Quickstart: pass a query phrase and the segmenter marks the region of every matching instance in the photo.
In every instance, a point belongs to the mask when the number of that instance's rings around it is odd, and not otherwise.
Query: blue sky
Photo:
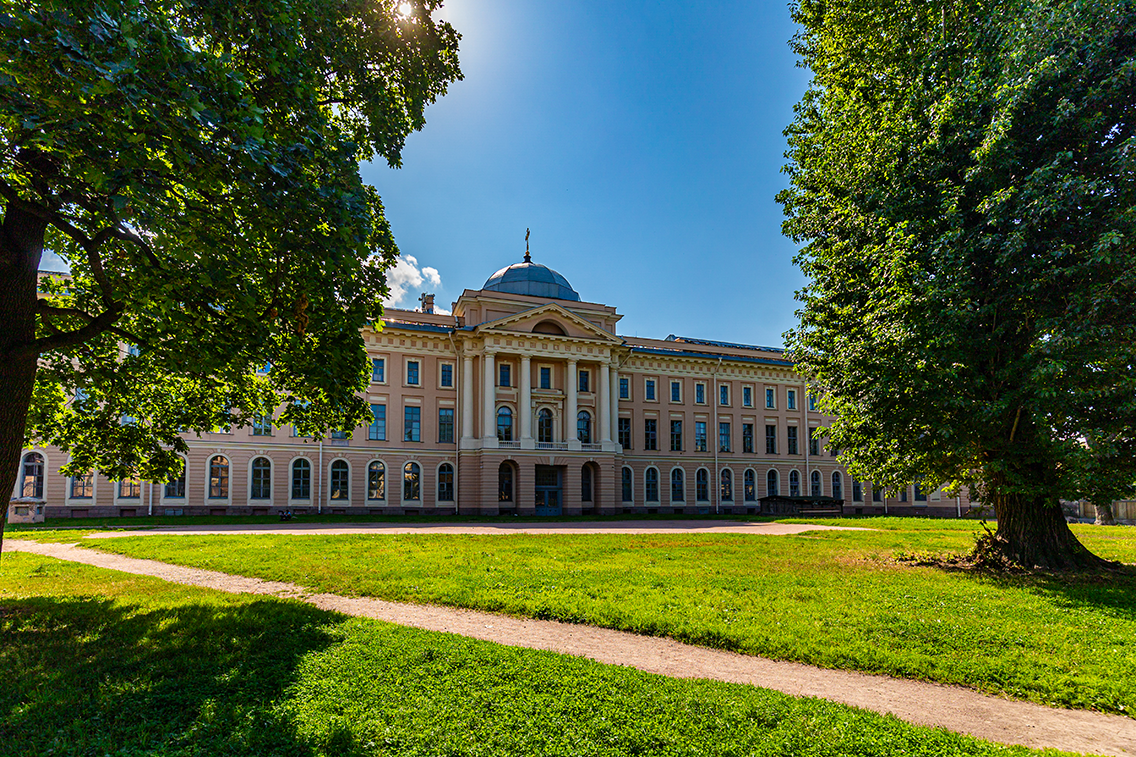
[[[363,166],[363,178],[379,190],[405,261],[392,280],[406,294],[397,304],[413,308],[421,291],[432,291],[446,308],[465,288],[478,289],[495,270],[522,259],[525,229],[530,227],[533,259],[563,273],[585,300],[615,305],[623,315],[621,334],[663,338],[669,334],[778,346],[795,319],[793,294],[804,279],[791,262],[795,245],[780,234],[782,214],[773,197],[785,184],[783,131],[807,83],[807,72],[796,67],[787,43],[795,30],[784,2],[720,2],[716,3],[481,0],[450,0],[441,13],[463,34],[460,57],[465,78],[427,112],[426,129],[409,137],[400,170],[377,164]]]

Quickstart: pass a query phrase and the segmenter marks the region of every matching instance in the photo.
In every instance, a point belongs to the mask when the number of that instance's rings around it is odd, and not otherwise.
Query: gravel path
[[[528,522],[483,524],[385,523],[311,524],[294,523],[156,527],[144,529],[93,533],[85,538],[98,539],[131,536],[190,534],[201,535],[241,534],[246,535],[316,535],[377,534],[390,535],[413,534],[466,534],[489,535],[538,534],[713,534],[732,533],[770,535],[790,535],[819,530],[872,530],[862,528],[821,525],[709,520],[672,520],[666,521],[551,522],[547,523]]]
[[[233,593],[253,593],[295,598],[326,610],[435,631],[454,633],[502,644],[564,653],[678,678],[701,678],[755,685],[797,696],[814,696],[896,716],[913,723],[944,728],[1001,743],[1112,755],[1136,755],[1136,720],[1115,715],[1053,708],[981,694],[964,688],[788,663],[684,644],[669,639],[644,636],[588,626],[527,619],[435,606],[403,604],[374,599],[310,592],[299,586],[103,553],[65,544],[47,544],[5,539],[4,550],[21,551]]]

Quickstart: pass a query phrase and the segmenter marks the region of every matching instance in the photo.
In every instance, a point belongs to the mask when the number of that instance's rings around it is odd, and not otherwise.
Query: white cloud
[[[429,284],[428,288],[439,288],[443,284],[438,269],[428,266],[420,267],[416,257],[409,255],[400,255],[395,265],[386,273],[390,294],[383,302],[384,306],[408,309],[419,308],[418,297],[422,292],[424,284]],[[435,305],[435,313],[448,314],[446,310]]]

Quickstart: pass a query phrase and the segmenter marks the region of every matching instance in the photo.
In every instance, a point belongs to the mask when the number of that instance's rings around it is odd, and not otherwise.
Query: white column
[[[611,442],[611,427],[610,374],[606,365],[602,364],[599,367],[599,384],[597,398],[597,404],[599,411],[599,428],[601,444]]]
[[[619,377],[617,369],[614,364],[610,368],[610,379],[611,383],[610,400],[611,407],[610,428],[610,438],[614,441],[618,440]]]
[[[462,370],[462,439],[474,439],[473,421],[474,417],[473,360],[472,355],[464,355]]]
[[[521,357],[521,366],[519,379],[520,385],[520,440],[528,440],[532,438],[532,426],[531,387],[532,382],[529,356],[525,355]]]
[[[576,425],[578,380],[577,371],[577,360],[569,359],[567,365],[566,388],[565,437],[568,442],[578,441]]]
[[[487,351],[483,353],[484,374],[483,383],[482,439],[496,439],[495,424],[495,354]]]

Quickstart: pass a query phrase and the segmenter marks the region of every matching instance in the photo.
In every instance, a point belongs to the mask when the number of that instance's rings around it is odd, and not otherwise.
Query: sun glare
[[[410,17],[413,13],[413,6],[408,2],[401,2],[397,7],[397,11],[401,16],[406,17]]]

